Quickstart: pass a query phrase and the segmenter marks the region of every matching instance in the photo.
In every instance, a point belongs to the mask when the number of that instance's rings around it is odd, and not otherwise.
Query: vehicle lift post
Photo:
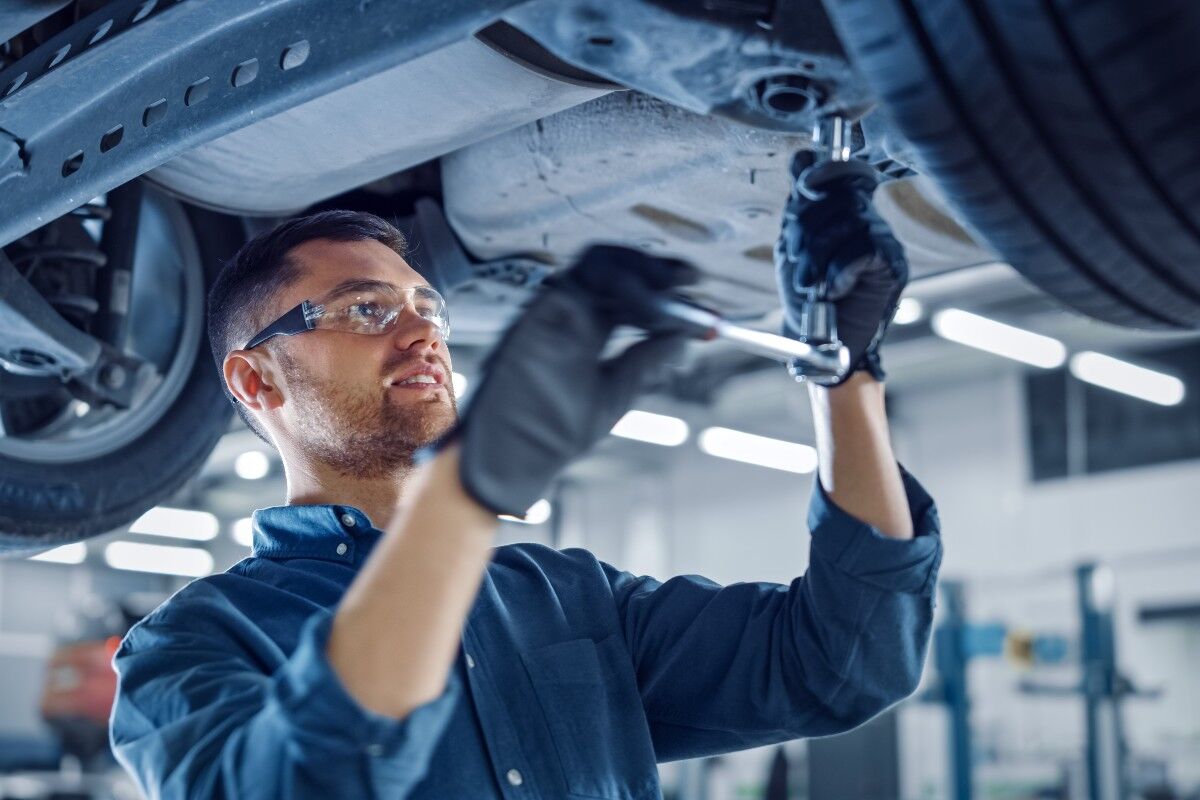
[[[1137,692],[1117,667],[1112,572],[1102,564],[1086,563],[1074,568],[1080,629],[1078,648],[1082,678],[1078,685],[1050,686],[1022,680],[1018,688],[1028,694],[1083,696],[1086,728],[1084,763],[1088,800],[1126,800],[1129,794],[1126,778],[1127,750],[1121,715],[1122,698],[1135,694],[1153,696],[1155,692]],[[968,623],[964,583],[948,580],[941,583],[943,618],[934,635],[936,654],[937,684],[923,699],[943,704],[948,712],[952,800],[972,800],[972,746],[968,668],[971,658],[1004,655],[1011,634],[1002,623]],[[1070,648],[1063,636],[1035,635],[1023,643],[1031,660],[1036,663],[1062,662]]]
[[[1129,696],[1156,697],[1159,691],[1138,691],[1118,668],[1114,616],[1114,581],[1111,569],[1101,564],[1085,563],[1076,567],[1074,572],[1080,628],[1078,648],[1081,679],[1077,685],[1062,687],[1023,682],[1020,687],[1025,693],[1051,695],[1081,695],[1084,703],[1085,733],[1084,768],[1087,800],[1127,800],[1130,796],[1127,780],[1128,752],[1121,712],[1122,701]]]
[[[1087,742],[1085,765],[1089,800],[1124,800],[1128,795],[1126,779],[1127,747],[1122,723],[1121,706],[1123,697],[1133,689],[1117,668],[1113,605],[1113,578],[1110,568],[1094,564],[1083,564],[1076,571],[1078,605],[1081,622],[1081,657],[1082,679],[1080,690],[1084,698]],[[1100,757],[1104,752],[1111,756],[1106,762]]]
[[[947,706],[950,746],[952,800],[971,800],[972,792],[970,705],[967,670],[969,655],[966,651],[966,621],[964,587],[960,581],[944,581],[941,587],[945,619],[935,632],[936,665],[940,681],[939,699]]]
[[[946,580],[941,582],[944,616],[934,635],[937,684],[923,699],[942,704],[947,708],[952,791],[951,800],[972,800],[972,747],[968,667],[971,657],[1002,654],[1006,632],[999,624],[973,625],[967,622],[965,587],[961,581]]]

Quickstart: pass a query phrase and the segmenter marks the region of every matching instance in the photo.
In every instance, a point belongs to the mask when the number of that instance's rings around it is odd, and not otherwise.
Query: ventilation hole
[[[207,76],[193,83],[186,89],[184,100],[186,106],[193,106],[204,100],[208,96],[210,85],[210,81]]]
[[[167,112],[167,100],[163,98],[147,106],[142,117],[142,123],[144,127],[148,127],[164,118]]]
[[[611,47],[615,42],[614,38],[610,36],[603,36],[598,35],[594,36],[591,36],[586,40],[589,45],[600,47]]]
[[[232,85],[236,88],[246,85],[254,81],[257,76],[259,67],[257,59],[250,59],[237,65],[234,69],[231,78]]]
[[[310,46],[308,40],[301,40],[291,45],[284,49],[281,56],[280,65],[281,69],[288,70],[298,67],[307,61],[310,51]]]
[[[157,4],[157,0],[147,0],[147,2],[142,3],[131,17],[128,24],[135,24],[146,18],[154,9]]]
[[[748,259],[768,263],[773,263],[774,259],[774,252],[773,245],[765,244],[744,250],[741,255]]]
[[[100,151],[103,153],[115,148],[121,141],[123,137],[123,125],[118,125],[108,131],[102,136],[100,144]]]
[[[67,44],[55,52],[55,53],[46,66],[46,70],[52,69],[59,65],[67,56],[71,48],[70,44]]]
[[[629,209],[634,215],[654,225],[670,237],[687,242],[705,243],[715,241],[717,237],[715,233],[706,226],[701,223],[668,210],[647,204],[636,204]]]
[[[110,31],[113,25],[114,21],[110,19],[102,23],[93,33],[87,43],[87,47],[95,44],[105,37]]]
[[[84,159],[84,151],[80,150],[68,157],[64,162],[62,168],[62,176],[65,178],[77,172],[82,166]]]
[[[4,93],[4,97],[8,97],[17,91],[24,83],[28,76],[28,72],[22,72],[11,82],[9,84]]]

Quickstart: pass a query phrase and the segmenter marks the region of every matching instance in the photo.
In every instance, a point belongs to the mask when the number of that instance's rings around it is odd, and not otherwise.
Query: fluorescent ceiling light
[[[114,541],[106,546],[104,556],[106,563],[114,569],[192,577],[198,577],[210,574],[213,568],[213,558],[209,552],[200,548],[157,545],[126,541]]]
[[[1070,372],[1080,380],[1111,390],[1164,406],[1178,405],[1184,399],[1186,392],[1184,383],[1177,377],[1149,369],[1096,352],[1086,351],[1073,355],[1069,364]]]
[[[466,390],[468,383],[466,376],[458,372],[452,372],[452,387],[455,398],[460,398]]]
[[[685,421],[675,417],[638,410],[631,410],[624,415],[610,431],[615,436],[666,446],[676,446],[682,444],[688,438],[689,428]]]
[[[129,531],[133,533],[201,541],[211,540],[217,535],[219,528],[218,519],[212,514],[207,512],[158,506],[149,510],[130,525]]]
[[[1056,339],[1028,331],[958,309],[947,309],[934,314],[931,327],[939,336],[952,341],[1042,368],[1052,368],[1060,366],[1066,360],[1066,347]]]
[[[29,560],[67,564],[80,564],[86,559],[86,544],[79,542],[56,547],[34,556],[29,557]]]
[[[809,473],[816,469],[817,463],[816,449],[808,445],[761,436],[721,427],[711,427],[699,433],[698,442],[700,449],[710,455],[776,469],[799,473]]]
[[[916,298],[905,297],[900,300],[893,318],[894,323],[900,325],[905,325],[912,324],[920,320],[923,315],[923,306]]]
[[[552,513],[552,507],[548,500],[544,499],[540,499],[531,506],[526,513],[525,518],[508,515],[499,515],[499,518],[503,520],[533,525],[545,523],[550,517]]]
[[[259,450],[249,450],[238,455],[235,461],[235,471],[238,477],[247,480],[256,480],[264,477],[270,472],[270,463],[267,455]]]
[[[239,544],[245,547],[251,547],[253,539],[253,522],[251,517],[245,517],[235,520],[232,524],[230,530],[233,539]]]

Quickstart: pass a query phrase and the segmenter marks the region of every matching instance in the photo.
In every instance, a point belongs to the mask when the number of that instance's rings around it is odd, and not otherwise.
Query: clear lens
[[[441,332],[443,338],[448,337],[449,329],[449,323],[448,312],[444,298],[434,289],[427,287],[417,287],[412,292],[412,302],[418,314],[438,327]]]
[[[418,314],[436,326],[442,338],[446,339],[449,332],[448,315],[445,302],[441,295],[431,288],[418,287],[404,291],[381,289],[359,291],[335,298],[313,309],[317,328],[364,334],[382,334],[391,329],[406,307],[410,302]]]

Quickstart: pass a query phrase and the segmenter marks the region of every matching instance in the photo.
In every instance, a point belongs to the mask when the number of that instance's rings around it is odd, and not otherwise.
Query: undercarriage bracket
[[[239,0],[115,0],[63,31],[0,72],[0,245],[6,244],[197,145],[465,37],[495,21],[503,11],[520,0],[443,0],[433,3],[381,0],[348,3],[323,0],[273,0],[249,4]]]

